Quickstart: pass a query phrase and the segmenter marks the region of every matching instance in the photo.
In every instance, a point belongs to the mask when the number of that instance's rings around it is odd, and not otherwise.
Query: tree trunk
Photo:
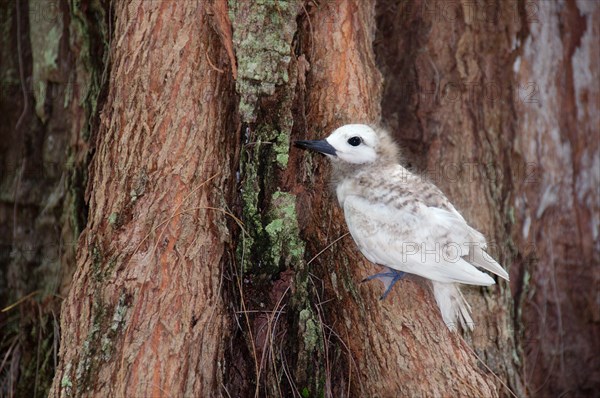
[[[80,238],[76,271],[69,296],[63,306],[60,362],[50,396],[92,395],[109,396],[208,396],[220,389],[223,349],[228,328],[222,297],[223,273],[229,236],[226,217],[226,203],[231,200],[231,184],[236,138],[236,125],[231,123],[233,90],[230,76],[219,69],[227,55],[211,26],[208,5],[203,2],[141,2],[134,4],[114,4],[114,28],[110,42],[112,57],[108,94],[95,140],[95,151],[88,188],[89,217],[86,229]]]
[[[251,223],[251,242],[246,254],[255,264],[249,264],[251,284],[262,286],[251,291],[253,300],[248,306],[253,311],[272,311],[261,317],[257,315],[252,330],[254,337],[264,328],[274,339],[255,338],[250,351],[268,360],[259,362],[255,377],[263,377],[261,394],[276,396],[282,392],[273,383],[291,375],[290,392],[334,396],[349,394],[362,396],[433,395],[495,396],[501,383],[481,370],[475,357],[462,339],[450,333],[442,322],[427,285],[419,281],[407,281],[385,302],[379,302],[378,286],[361,285],[357,282],[374,272],[374,266],[366,262],[349,237],[344,237],[346,230],[341,212],[330,194],[327,182],[327,164],[323,159],[292,149],[287,163],[279,164],[277,145],[289,141],[280,134],[290,134],[285,115],[279,120],[264,116],[288,114],[286,99],[290,97],[289,90],[294,90],[292,138],[321,138],[341,124],[352,122],[379,122],[382,78],[376,66],[372,44],[376,27],[374,1],[337,1],[316,7],[308,5],[300,10],[295,50],[297,57],[291,61],[288,87],[270,75],[265,77],[280,85],[278,91],[266,93],[268,99],[250,109],[243,121],[248,123],[252,146],[242,158],[243,220]],[[520,387],[511,355],[510,330],[509,309],[494,304],[497,293],[487,299],[492,315],[476,313],[482,320],[475,341],[479,352],[499,363],[495,370],[504,380],[509,372],[516,389]],[[245,53],[259,54],[260,45],[235,39],[238,35],[244,38],[247,28],[243,21],[255,27],[249,15],[264,13],[265,7],[242,7],[240,1],[233,20],[234,40],[238,62],[238,88],[243,102],[257,90],[256,77],[244,79],[245,70],[270,60],[251,58]],[[296,366],[290,370],[280,346],[297,347]],[[294,227],[275,230],[276,214],[298,214],[280,224],[293,226],[298,219],[299,238]],[[292,283],[285,272],[272,284],[271,279],[278,267],[297,271]],[[281,191],[289,198],[283,205],[293,204],[289,212],[281,211]],[[293,254],[298,247],[305,250],[306,265]],[[282,326],[280,309],[286,307],[288,324]],[[272,246],[280,245],[279,258],[272,259]],[[413,369],[428,369],[425,378]],[[292,286],[291,299],[285,296],[287,286]],[[279,26],[266,26],[276,31],[287,31]]]
[[[361,256],[348,235],[316,260],[319,270],[313,270],[325,280],[326,294],[320,298],[324,301],[334,300],[323,309],[336,334],[344,341],[350,352],[343,368],[348,373],[336,374],[342,381],[333,384],[339,386],[351,381],[350,389],[364,396],[445,396],[496,396],[502,387],[493,375],[481,370],[475,357],[462,339],[450,333],[442,321],[427,283],[415,277],[405,281],[384,301],[379,301],[382,286],[356,283],[377,270]],[[314,36],[313,75],[309,80],[309,104],[321,104],[317,111],[309,111],[308,120],[324,135],[340,124],[355,122],[380,122],[380,102],[384,113],[395,107],[388,92],[398,88],[391,85],[395,82],[420,83],[392,73],[384,62],[400,62],[399,58],[385,54],[386,50],[394,48],[404,27],[400,25],[386,31],[392,35],[378,38],[378,56],[385,59],[380,62],[385,84],[382,93],[380,75],[375,65],[372,45],[377,22],[380,27],[402,15],[390,13],[389,5],[381,1],[375,11],[374,3],[361,2],[332,4],[316,12],[313,22]],[[505,334],[511,324],[507,307],[486,308],[479,292],[468,296],[475,309],[476,333],[472,337],[475,348],[499,365],[493,370],[506,380],[503,370],[516,373],[510,354],[512,345]],[[313,252],[347,232],[335,199],[322,201],[327,185],[319,183],[318,188],[302,198],[312,210],[313,218],[307,225],[306,236],[320,236]],[[329,38],[336,35],[340,26],[346,48],[330,47]],[[518,379],[509,381],[518,387]],[[403,144],[405,138],[397,134]],[[305,169],[300,175],[311,172]],[[330,67],[318,67],[321,63]],[[498,299],[488,300],[491,304]]]
[[[486,348],[487,363],[522,396],[519,378],[532,396],[590,395],[599,388],[598,366],[598,304],[595,296],[600,276],[595,266],[590,275],[589,266],[600,262],[598,186],[599,138],[597,64],[599,58],[598,27],[591,22],[599,17],[600,9],[595,2],[495,2],[477,3],[409,2],[396,7],[392,1],[379,3],[381,33],[376,46],[385,80],[383,116],[407,148],[408,161],[440,185],[466,217],[493,242],[494,254],[510,270],[512,294],[500,286],[491,297],[467,297],[473,306],[486,309],[477,316],[478,323],[488,325],[483,335],[476,331],[473,342],[476,349]],[[398,46],[385,46],[400,37]],[[498,310],[502,306],[513,311]]]
[[[532,395],[571,396],[595,396],[600,389],[600,308],[598,298],[600,282],[600,112],[599,64],[600,58],[600,6],[597,2],[569,1],[563,4],[540,2],[526,10],[530,15],[530,24],[524,31],[514,69],[518,74],[514,85],[519,89],[520,99],[515,104],[517,134],[512,143],[515,156],[525,166],[515,186],[511,200],[516,220],[512,234],[519,250],[515,275],[515,301],[521,317],[517,331],[524,351],[523,375]]]
[[[0,22],[3,34],[0,49],[0,115],[0,198],[0,301],[1,355],[0,386],[3,396],[46,396],[57,364],[58,320],[62,296],[66,295],[73,271],[77,237],[85,225],[85,208],[82,189],[86,176],[88,120],[93,113],[90,106],[99,95],[90,82],[98,83],[99,77],[89,77],[90,64],[76,62],[93,57],[100,64],[102,60],[102,46],[94,50],[79,48],[86,41],[93,41],[102,27],[102,18],[95,19],[95,24],[87,30],[84,41],[78,29],[82,12],[75,8],[71,14],[67,1],[55,0],[42,2],[1,2],[0,7]],[[100,9],[89,8],[90,16]]]
[[[1,110],[9,122],[0,124],[2,169],[1,233],[2,301],[14,305],[0,315],[3,334],[0,349],[2,391],[21,395],[80,396],[329,396],[533,396],[586,395],[598,390],[599,314],[596,292],[600,254],[598,74],[600,6],[592,2],[469,2],[372,0],[284,1],[209,0],[109,2],[57,0],[46,5],[18,3],[2,3],[2,84]],[[473,334],[453,334],[445,326],[426,280],[410,276],[399,282],[385,301],[379,301],[383,286],[359,281],[379,270],[358,252],[330,186],[327,159],[293,148],[292,140],[322,138],[344,123],[383,123],[403,147],[403,163],[439,186],[471,224],[487,236],[493,256],[510,272],[511,280],[487,288],[463,287],[476,324]],[[52,315],[60,303],[52,294],[63,296],[58,364],[54,365],[55,335]],[[48,248],[60,246],[52,258]]]

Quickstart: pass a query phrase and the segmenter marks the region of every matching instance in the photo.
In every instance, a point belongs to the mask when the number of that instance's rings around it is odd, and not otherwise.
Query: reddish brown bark
[[[221,295],[224,254],[228,239],[224,206],[229,197],[236,135],[231,123],[232,84],[225,64],[227,55],[211,26],[205,2],[139,2],[114,5],[115,26],[111,44],[113,57],[108,98],[103,109],[89,185],[90,208],[88,225],[79,242],[78,268],[62,312],[61,363],[56,375],[51,396],[87,395],[152,396],[172,395],[209,396],[220,389],[224,338],[228,329]]]
[[[600,120],[598,110],[600,103],[598,64],[600,57],[600,28],[597,22],[600,17],[599,3],[567,1],[563,8],[552,2],[536,2],[514,66],[518,78],[515,83],[526,95],[515,104],[518,134],[513,141],[515,155],[529,166],[523,180],[515,186],[513,200],[517,222],[513,229],[513,237],[523,255],[518,265],[521,281],[516,280],[519,303],[522,310],[522,330],[524,354],[523,374],[532,395],[562,396],[569,393],[574,396],[595,395],[600,387],[600,359],[597,354],[600,349],[600,311],[598,301],[598,288],[600,284],[600,247],[598,236],[600,221]]]
[[[469,300],[489,314],[477,322],[489,324],[492,318],[500,326],[474,338],[475,347],[485,348],[496,373],[505,375],[519,393],[519,378],[532,396],[557,396],[569,392],[586,394],[598,387],[597,359],[594,353],[598,351],[598,304],[593,302],[599,279],[598,269],[589,267],[599,262],[600,252],[595,235],[598,228],[598,158],[598,90],[593,78],[598,55],[598,28],[591,22],[600,12],[594,2],[568,2],[563,8],[552,2],[496,2],[478,3],[410,2],[401,6],[384,0],[380,5],[380,35],[377,48],[386,82],[383,100],[383,116],[407,148],[407,160],[439,184],[468,219],[494,242],[495,253],[511,273],[511,291],[499,291],[500,301],[470,295]],[[515,339],[517,352],[524,352],[523,363],[502,345]],[[514,306],[514,325],[508,317],[511,312],[497,311],[499,301],[507,310]],[[515,374],[515,365],[522,368],[520,377]],[[397,46],[385,46],[398,40]]]
[[[380,9],[381,33],[377,50],[386,82],[383,103],[384,118],[406,149],[406,161],[442,189],[471,224],[487,236],[492,255],[510,272],[515,253],[510,237],[510,208],[506,200],[512,193],[513,160],[510,155],[510,140],[515,136],[514,123],[512,73],[510,66],[515,56],[512,46],[519,29],[512,5],[508,3],[451,5],[440,2],[411,2],[402,7],[392,8],[392,2],[382,2]],[[474,347],[484,352],[493,371],[508,383],[519,396],[523,394],[521,380],[513,353],[515,349],[511,294],[506,283],[502,280],[498,285],[485,289],[464,288],[467,299],[475,310],[473,315],[477,326],[472,338]],[[491,378],[504,396],[510,393],[495,379]],[[386,45],[400,38],[397,46]]]
[[[354,393],[366,396],[443,396],[450,395],[473,396],[497,396],[497,381],[490,375],[480,371],[476,359],[460,338],[451,334],[442,322],[426,283],[414,279],[404,280],[384,302],[378,300],[382,287],[376,284],[358,284],[360,280],[376,271],[377,267],[365,261],[349,236],[334,245],[331,250],[322,254],[311,266],[313,271],[324,278],[327,293],[322,300],[334,300],[323,307],[335,331],[348,346],[350,352],[341,371],[336,372],[336,396],[349,382]],[[375,2],[341,2],[331,2],[310,14],[313,40],[306,46],[312,68],[307,78],[307,121],[318,133],[310,136],[324,136],[341,124],[355,122],[380,122],[381,77],[375,63],[372,45],[375,29]],[[305,234],[311,242],[312,253],[316,253],[346,232],[343,217],[334,198],[328,195],[327,174],[328,165],[320,159],[315,169],[294,172],[298,175],[316,173],[319,183],[299,196],[300,208],[312,209],[302,220]],[[487,325],[478,325],[480,335],[487,336]],[[487,315],[476,308],[476,320]]]

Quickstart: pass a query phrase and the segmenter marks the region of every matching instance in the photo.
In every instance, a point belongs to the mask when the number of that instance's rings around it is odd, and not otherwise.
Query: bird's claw
[[[393,270],[391,268],[389,272],[384,272],[372,275],[365,278],[360,282],[363,283],[375,279],[381,279],[386,289],[383,294],[380,298],[380,300],[384,300],[387,297],[395,283],[402,278],[405,274],[404,272]]]

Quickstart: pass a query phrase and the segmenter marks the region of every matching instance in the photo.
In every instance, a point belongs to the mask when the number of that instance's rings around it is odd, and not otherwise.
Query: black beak
[[[336,149],[325,140],[301,140],[299,141],[295,141],[296,145],[301,147],[319,152],[328,155],[336,156]]]

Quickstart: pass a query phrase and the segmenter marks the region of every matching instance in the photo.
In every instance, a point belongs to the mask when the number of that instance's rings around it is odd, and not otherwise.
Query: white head
[[[315,150],[324,154],[331,158],[336,163],[345,163],[355,165],[362,165],[371,164],[380,161],[391,161],[396,162],[398,150],[396,145],[386,132],[381,130],[376,130],[367,125],[361,124],[349,124],[336,129],[330,136],[323,140],[309,141],[296,141],[297,144],[306,148]]]

